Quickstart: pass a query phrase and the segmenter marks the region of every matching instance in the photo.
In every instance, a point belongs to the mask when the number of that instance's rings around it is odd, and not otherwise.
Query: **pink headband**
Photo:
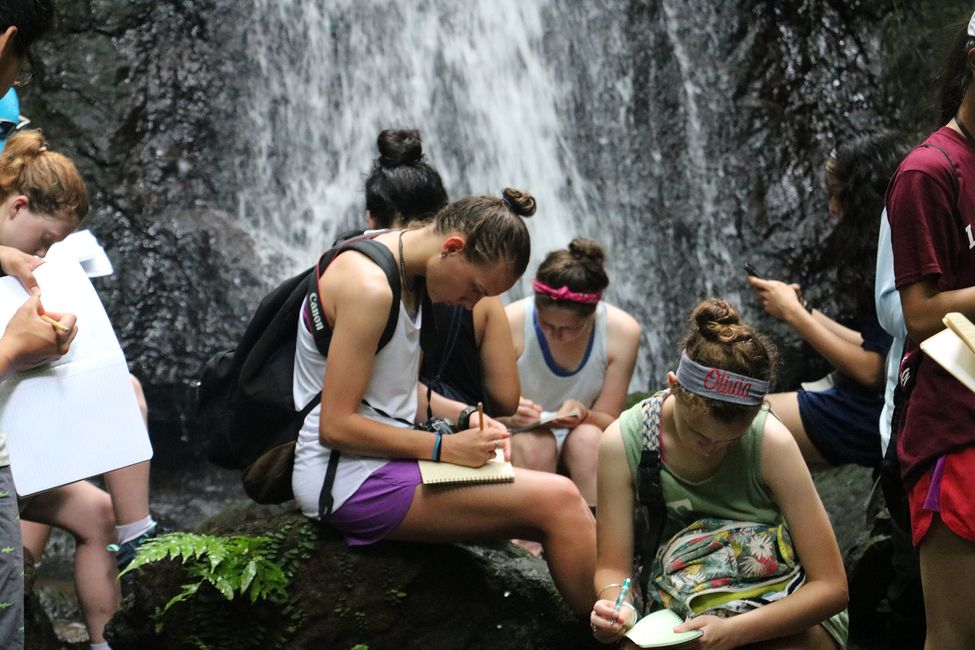
[[[602,292],[586,293],[581,293],[572,291],[566,286],[555,289],[545,284],[540,282],[537,279],[533,281],[533,288],[535,292],[546,295],[550,298],[557,301],[564,301],[585,304],[596,304],[601,300]]]

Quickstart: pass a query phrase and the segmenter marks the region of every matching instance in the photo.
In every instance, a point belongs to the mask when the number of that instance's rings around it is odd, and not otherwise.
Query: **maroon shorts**
[[[382,539],[394,530],[405,517],[411,505],[417,487],[422,481],[416,460],[393,459],[368,477],[359,489],[334,512],[324,520],[342,533],[348,546],[356,546],[372,544]]]
[[[975,447],[969,447],[939,458],[935,465],[922,476],[910,491],[909,498],[913,544],[918,547],[928,531],[933,520],[934,513],[938,513],[945,525],[957,536],[975,542]]]

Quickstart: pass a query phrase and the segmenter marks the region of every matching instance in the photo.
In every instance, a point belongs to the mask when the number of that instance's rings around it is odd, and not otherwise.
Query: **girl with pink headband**
[[[638,467],[646,439],[657,439],[661,462],[660,481],[666,512],[662,542],[701,518],[716,518],[775,526],[784,522],[791,536],[792,546],[806,577],[802,586],[777,599],[729,617],[729,611],[714,607],[692,616],[674,629],[678,632],[702,630],[697,647],[722,648],[749,646],[761,642],[761,648],[844,648],[847,640],[847,582],[839,549],[828,518],[799,449],[787,428],[763,404],[777,364],[776,347],[750,326],[741,322],[735,309],[724,300],[712,299],[700,303],[693,311],[677,371],[668,373],[668,387],[624,412],[605,432],[599,445],[597,559],[594,586],[598,596],[589,618],[595,638],[604,643],[618,642],[639,617],[634,588],[620,597],[623,583],[634,574],[634,508],[637,503]],[[661,608],[656,596],[645,610]],[[652,565],[651,576],[659,575],[659,562]],[[773,553],[768,549],[760,553],[771,560]]]
[[[550,252],[539,268],[533,283],[534,296],[509,305],[506,309],[517,356],[522,395],[518,411],[507,423],[514,428],[529,426],[540,419],[544,411],[564,414],[546,424],[518,434],[512,438],[512,459],[516,465],[538,470],[565,473],[573,480],[590,505],[596,502],[596,453],[601,432],[620,414],[635,365],[641,328],[631,315],[601,300],[609,281],[604,266],[604,251],[595,240],[576,238],[566,248]]]

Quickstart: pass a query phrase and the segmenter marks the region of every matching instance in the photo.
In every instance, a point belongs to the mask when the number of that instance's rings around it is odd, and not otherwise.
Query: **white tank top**
[[[590,408],[601,392],[608,362],[607,346],[606,305],[601,302],[597,305],[595,323],[588,348],[578,368],[568,370],[560,368],[549,355],[547,345],[542,334],[536,327],[536,311],[533,297],[524,298],[524,349],[518,360],[519,376],[523,395],[538,404],[546,411],[556,411],[567,398],[575,399]]]
[[[417,381],[420,359],[420,334],[421,318],[418,312],[415,323],[400,302],[400,313],[392,338],[376,356],[364,398],[366,402],[394,417],[414,422],[417,408]],[[319,499],[331,450],[319,441],[319,424],[322,405],[318,404],[307,416],[298,436],[292,482],[295,498],[302,512],[309,517],[318,518]],[[296,409],[302,409],[322,388],[328,362],[315,347],[313,338],[299,314],[293,388]],[[333,488],[333,511],[338,509],[362,484],[369,476],[387,463],[388,459],[359,456],[344,451],[340,456]],[[397,427],[407,427],[404,423],[380,415],[364,404],[359,404],[358,413],[371,419]]]

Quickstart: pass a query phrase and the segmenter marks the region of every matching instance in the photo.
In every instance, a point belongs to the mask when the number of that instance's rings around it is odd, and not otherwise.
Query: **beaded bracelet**
[[[441,449],[443,434],[438,432],[434,435],[436,435],[435,443],[433,448],[432,459],[435,462],[440,462],[441,456]]]

